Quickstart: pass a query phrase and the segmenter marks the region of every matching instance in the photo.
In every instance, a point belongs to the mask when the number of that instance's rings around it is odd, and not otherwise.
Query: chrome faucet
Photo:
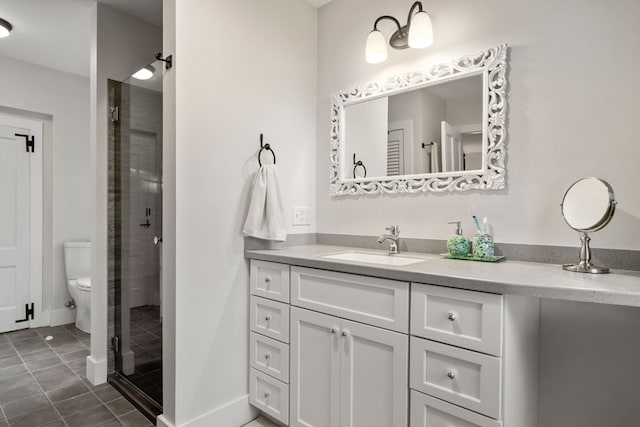
[[[398,242],[399,244],[399,227],[396,225],[391,225],[391,226],[384,228],[391,233],[389,234],[384,234],[380,236],[376,241],[380,244],[389,239],[390,243],[389,250],[389,254],[399,254]]]

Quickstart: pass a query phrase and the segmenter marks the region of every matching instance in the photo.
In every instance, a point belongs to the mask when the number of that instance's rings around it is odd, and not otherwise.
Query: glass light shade
[[[12,29],[12,25],[2,19],[0,19],[0,38],[3,38],[9,36]]]
[[[433,43],[433,30],[431,20],[429,16],[426,12],[422,11],[412,17],[409,30],[408,43],[410,48],[425,48],[429,46]]]
[[[367,40],[366,47],[366,62],[371,64],[375,64],[383,62],[387,59],[388,54],[387,53],[386,41],[383,34],[379,30],[374,30],[369,33]]]
[[[153,77],[153,70],[149,67],[144,67],[132,75],[133,78],[140,80],[147,80]]]

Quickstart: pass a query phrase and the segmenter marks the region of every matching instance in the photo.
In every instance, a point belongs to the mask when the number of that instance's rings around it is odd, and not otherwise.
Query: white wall
[[[345,121],[350,124],[344,128],[346,145],[345,154],[347,161],[343,166],[342,175],[343,179],[352,179],[354,170],[353,155],[356,155],[356,162],[362,161],[366,169],[368,177],[385,176],[387,171],[387,141],[389,101],[389,97],[382,97],[370,101],[347,106],[344,111]],[[364,172],[361,167],[357,167],[356,171],[357,177],[362,177]]]
[[[243,254],[244,246],[241,232],[246,213],[252,175],[256,171],[259,134],[263,133],[276,153],[286,214],[290,225],[292,206],[309,206],[314,210],[316,57],[316,9],[305,2],[297,0],[202,1],[198,0],[171,1],[175,6],[175,35],[176,151],[176,262],[175,425],[238,427],[252,416],[248,402],[248,266]],[[315,232],[315,227],[288,226],[289,233]]]
[[[45,114],[45,142],[43,162],[45,210],[44,214],[43,279],[43,310],[51,311],[49,319],[52,325],[72,322],[75,314],[63,305],[72,298],[68,293],[64,269],[63,242],[70,240],[85,240],[90,237],[93,223],[90,213],[90,201],[93,190],[89,183],[89,80],[84,77],[0,56],[0,66],[2,77],[0,81],[0,110],[16,114],[34,114],[41,120]]]
[[[640,82],[636,71],[640,66],[637,44],[640,34],[640,4],[636,1],[601,2],[596,0],[525,2],[455,0],[444,2],[431,1],[423,2],[433,21],[435,43],[426,50],[389,51],[389,61],[378,65],[365,64],[363,51],[366,37],[376,17],[388,14],[404,19],[412,1],[335,0],[319,10],[317,192],[318,232],[379,235],[389,223],[399,224],[405,237],[447,239],[450,233],[447,222],[462,216],[464,229],[471,230],[471,215],[489,216],[498,242],[578,246],[577,235],[563,222],[558,205],[567,187],[579,177],[595,175],[606,179],[613,187],[619,202],[614,219],[608,227],[592,236],[592,246],[605,248],[640,249],[640,199],[638,193],[640,146],[634,142],[640,132],[640,99]],[[434,195],[429,193],[410,196],[328,197],[328,130],[331,93],[399,73],[423,68],[446,59],[478,51],[505,42],[510,45],[509,58],[507,188],[501,191]],[[392,24],[381,24],[382,32],[392,31]],[[415,212],[429,212],[428,220]]]
[[[91,200],[95,225],[92,235],[92,284],[91,307],[92,328],[91,335],[91,355],[88,359],[87,376],[94,384],[106,381],[107,363],[107,221],[108,215],[107,204],[108,124],[108,79],[123,81],[142,67],[154,61],[155,54],[161,51],[162,41],[162,30],[158,27],[142,21],[98,3],[92,9],[92,24],[90,90],[91,168],[92,174],[91,181],[95,186],[95,198]]]

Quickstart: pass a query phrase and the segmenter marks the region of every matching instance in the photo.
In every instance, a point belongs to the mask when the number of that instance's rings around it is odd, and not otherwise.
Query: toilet
[[[86,333],[90,333],[91,325],[90,309],[91,299],[91,242],[87,241],[72,241],[64,243],[64,256],[65,268],[68,290],[75,303],[76,317],[76,327]]]

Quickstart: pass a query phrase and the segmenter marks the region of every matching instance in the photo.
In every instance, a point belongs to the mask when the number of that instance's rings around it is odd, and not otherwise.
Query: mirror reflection
[[[483,151],[483,74],[476,74],[388,96],[372,98],[345,106],[345,158],[353,161],[343,165],[342,177],[348,179],[477,170],[482,170]],[[360,163],[365,167],[354,167]]]

